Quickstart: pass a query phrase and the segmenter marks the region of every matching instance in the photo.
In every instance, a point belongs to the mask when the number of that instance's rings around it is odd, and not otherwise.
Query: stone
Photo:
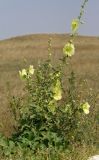
[[[95,156],[90,157],[88,160],[99,160],[99,155],[95,155]]]

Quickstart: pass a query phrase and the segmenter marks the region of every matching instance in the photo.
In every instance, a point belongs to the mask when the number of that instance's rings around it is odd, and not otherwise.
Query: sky
[[[72,19],[76,18],[79,14],[80,10],[80,7],[83,1],[84,0],[0,0],[0,40],[3,39],[7,39],[13,37],[24,35],[40,33],[70,33],[70,26]],[[83,17],[83,21],[85,22],[80,28],[78,33],[80,35],[99,36],[99,0],[89,0],[87,5],[85,9],[85,12]]]

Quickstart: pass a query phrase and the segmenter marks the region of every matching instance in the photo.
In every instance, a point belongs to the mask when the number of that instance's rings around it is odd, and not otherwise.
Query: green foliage
[[[69,78],[64,76],[64,68],[67,64],[68,59],[73,55],[74,55],[75,49],[73,42],[73,37],[74,39],[75,34],[78,29],[82,14],[83,10],[80,11],[80,16],[77,20],[73,20],[72,25],[72,35],[70,41],[64,46],[63,50],[64,54],[57,65],[52,65],[51,59],[52,51],[51,44],[51,40],[49,40],[48,45],[48,59],[43,62],[45,63],[38,64],[38,68],[35,70],[31,64],[28,69],[22,69],[22,71],[19,71],[20,78],[24,81],[24,88],[25,94],[21,97],[13,97],[10,104],[17,124],[16,133],[13,134],[11,138],[6,138],[0,134],[0,150],[1,154],[7,158],[12,159],[19,159],[34,160],[38,159],[43,160],[47,159],[52,160],[56,159],[56,160],[60,159],[60,154],[64,152],[71,152],[74,148],[76,146],[83,144],[86,139],[85,135],[83,131],[89,124],[88,120],[86,126],[85,120],[86,116],[89,112],[90,105],[88,103],[85,98],[82,101],[82,96],[79,97],[79,91],[77,87],[77,81],[74,72],[71,71]],[[68,82],[68,87],[65,89],[63,82],[64,78],[66,81],[66,77]],[[85,1],[81,8],[83,9],[87,1]]]
[[[83,126],[85,125],[85,121],[83,121],[85,114],[83,110],[82,105],[86,100],[79,98],[79,89],[77,92],[77,83],[74,72],[71,72],[69,78],[67,78],[68,82],[68,86],[65,90],[63,83],[63,79],[67,79],[64,77],[63,68],[67,63],[68,57],[63,57],[57,66],[53,66],[51,62],[51,55],[43,64],[39,64],[37,68],[34,73],[34,77],[29,76],[28,68],[26,71],[24,68],[26,78],[23,73],[24,79],[23,79],[21,74],[21,79],[24,80],[24,85],[25,83],[24,89],[25,93],[23,97],[13,97],[13,98],[10,104],[17,123],[17,129],[16,133],[14,133],[10,139],[5,139],[5,137],[0,138],[0,146],[2,155],[4,154],[7,158],[17,154],[20,158],[32,156],[37,154],[38,150],[44,152],[44,150],[48,149],[47,156],[55,157],[56,152],[67,151],[72,151],[75,145],[81,145],[85,141],[83,131]],[[25,152],[28,148],[28,153]],[[50,50],[51,52],[51,47]]]

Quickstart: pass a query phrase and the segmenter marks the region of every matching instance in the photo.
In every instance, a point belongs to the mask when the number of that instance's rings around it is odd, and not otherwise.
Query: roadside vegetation
[[[76,37],[79,27],[81,24],[85,6],[88,0],[84,0],[78,18],[72,20],[71,25],[71,34],[67,36],[65,41],[65,35],[59,36],[59,39],[56,35],[52,36],[57,39],[54,41],[50,38],[46,47],[42,45],[42,39],[39,39],[39,49],[36,48],[36,39],[40,35],[34,36],[34,44],[34,55],[31,55],[32,51],[32,43],[27,42],[27,37],[12,39],[9,41],[0,42],[0,48],[2,52],[7,51],[3,47],[5,45],[8,53],[5,60],[1,62],[1,72],[4,70],[3,76],[0,78],[2,86],[5,78],[6,86],[5,88],[6,92],[5,103],[1,102],[3,107],[4,106],[8,105],[8,110],[5,112],[10,116],[12,129],[7,130],[4,128],[3,119],[1,120],[0,149],[0,159],[5,160],[75,160],[87,160],[89,156],[99,153],[99,117],[99,93],[98,89],[99,85],[97,82],[97,78],[99,74],[98,65],[98,60],[99,56],[98,52],[98,38],[93,38],[93,43],[89,46],[90,38],[79,37],[80,42]],[[11,51],[16,49],[16,45],[11,45],[12,49],[7,44],[11,43],[14,44],[17,40],[18,49],[16,52],[18,56],[17,58],[16,54],[12,55]],[[12,76],[10,82],[7,80],[9,76],[8,71],[10,70]],[[90,55],[92,51],[90,47],[95,46],[94,55]],[[72,59],[76,54],[76,48],[78,45],[78,55],[72,60]],[[12,94],[11,87],[15,89],[15,93]],[[96,67],[93,66],[93,58],[95,61]],[[17,82],[16,77],[21,78]],[[84,39],[82,44],[80,39]],[[31,56],[36,57],[32,60]],[[45,47],[48,54],[45,53]],[[2,54],[1,56],[2,60],[4,57]],[[12,64],[11,61],[10,54],[12,57]],[[5,123],[7,123],[7,119],[5,119]],[[24,59],[26,55],[28,58]],[[9,64],[8,58],[11,62]],[[2,110],[0,114],[4,113]],[[31,50],[29,55],[29,49]],[[84,53],[86,49],[87,53]],[[16,75],[16,71],[19,73]],[[2,67],[5,66],[5,69]],[[16,87],[13,85],[16,84]]]

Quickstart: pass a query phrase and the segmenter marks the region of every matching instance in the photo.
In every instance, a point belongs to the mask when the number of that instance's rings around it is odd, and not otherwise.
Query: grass
[[[0,128],[0,130],[6,134],[6,135],[10,135],[13,130],[13,123],[11,119],[11,113],[7,104],[8,89],[9,90],[10,90],[12,95],[17,93],[22,85],[22,84],[19,78],[18,71],[32,63],[36,68],[37,63],[39,60],[47,57],[47,49],[48,45],[47,42],[50,37],[52,38],[53,56],[52,55],[53,63],[57,63],[56,62],[58,58],[62,53],[62,49],[64,45],[69,38],[69,36],[67,35],[60,35],[56,34],[50,35],[51,34],[45,35],[39,34],[37,35],[31,35],[20,37],[13,38],[6,40],[0,41],[0,91],[1,89],[0,96],[0,104],[1,102],[0,111],[0,122],[4,124]],[[99,38],[97,37],[83,37],[79,36],[81,37],[76,38],[75,42],[76,48],[76,53],[72,58],[71,62],[70,63],[70,69],[71,67],[74,71],[75,69],[76,74],[79,78],[82,77],[82,79],[87,79],[90,87],[96,89],[94,90],[99,90]]]
[[[39,34],[37,35],[31,35],[13,38],[6,40],[0,41],[0,92],[0,104],[1,102],[0,109],[0,131],[4,133],[6,136],[10,136],[14,131],[14,121],[12,113],[10,108],[9,107],[8,101],[7,99],[12,95],[20,94],[20,91],[22,87],[22,84],[19,78],[18,71],[24,68],[30,64],[33,64],[36,69],[37,63],[37,62],[46,58],[47,56],[48,51],[47,50],[48,44],[47,42],[50,37],[52,38],[52,44],[53,52],[52,59],[54,64],[56,64],[59,57],[61,57],[62,51],[62,49],[64,45],[68,40],[69,39],[69,35],[61,34],[62,35],[54,34]],[[97,37],[90,37],[80,36],[75,39],[76,51],[76,53],[72,58],[70,62],[69,67],[70,70],[74,70],[78,79],[83,79],[83,80],[87,79],[87,84],[89,88],[93,88],[95,93],[99,92],[99,42],[99,38]],[[83,150],[79,148],[78,152],[75,155],[83,156],[83,153],[89,154],[90,152],[90,148],[87,152],[85,147]],[[91,148],[91,154],[97,153],[96,152],[96,150]],[[72,158],[76,159],[76,156]],[[99,93],[98,95],[98,100],[99,98]],[[82,154],[79,153],[82,151]],[[82,157],[78,158],[80,160],[81,158]],[[83,160],[84,156],[82,159]]]
[[[86,146],[82,146],[84,147],[79,147],[74,149],[72,152],[66,151],[65,153],[63,152],[57,152],[55,155],[55,153],[50,157],[48,150],[42,151],[38,150],[37,154],[33,156],[31,155],[32,154],[27,151],[29,150],[25,150],[29,153],[27,156],[27,158],[23,158],[25,157],[21,155],[21,151],[19,149],[19,153],[14,156],[12,154],[11,160],[76,160],[74,159],[79,160],[88,160],[88,158],[92,156],[97,154],[98,156],[99,152],[98,150],[97,152],[97,149],[91,146],[87,146],[87,149]],[[3,160],[9,160],[11,159],[5,158],[0,156],[0,159]]]

